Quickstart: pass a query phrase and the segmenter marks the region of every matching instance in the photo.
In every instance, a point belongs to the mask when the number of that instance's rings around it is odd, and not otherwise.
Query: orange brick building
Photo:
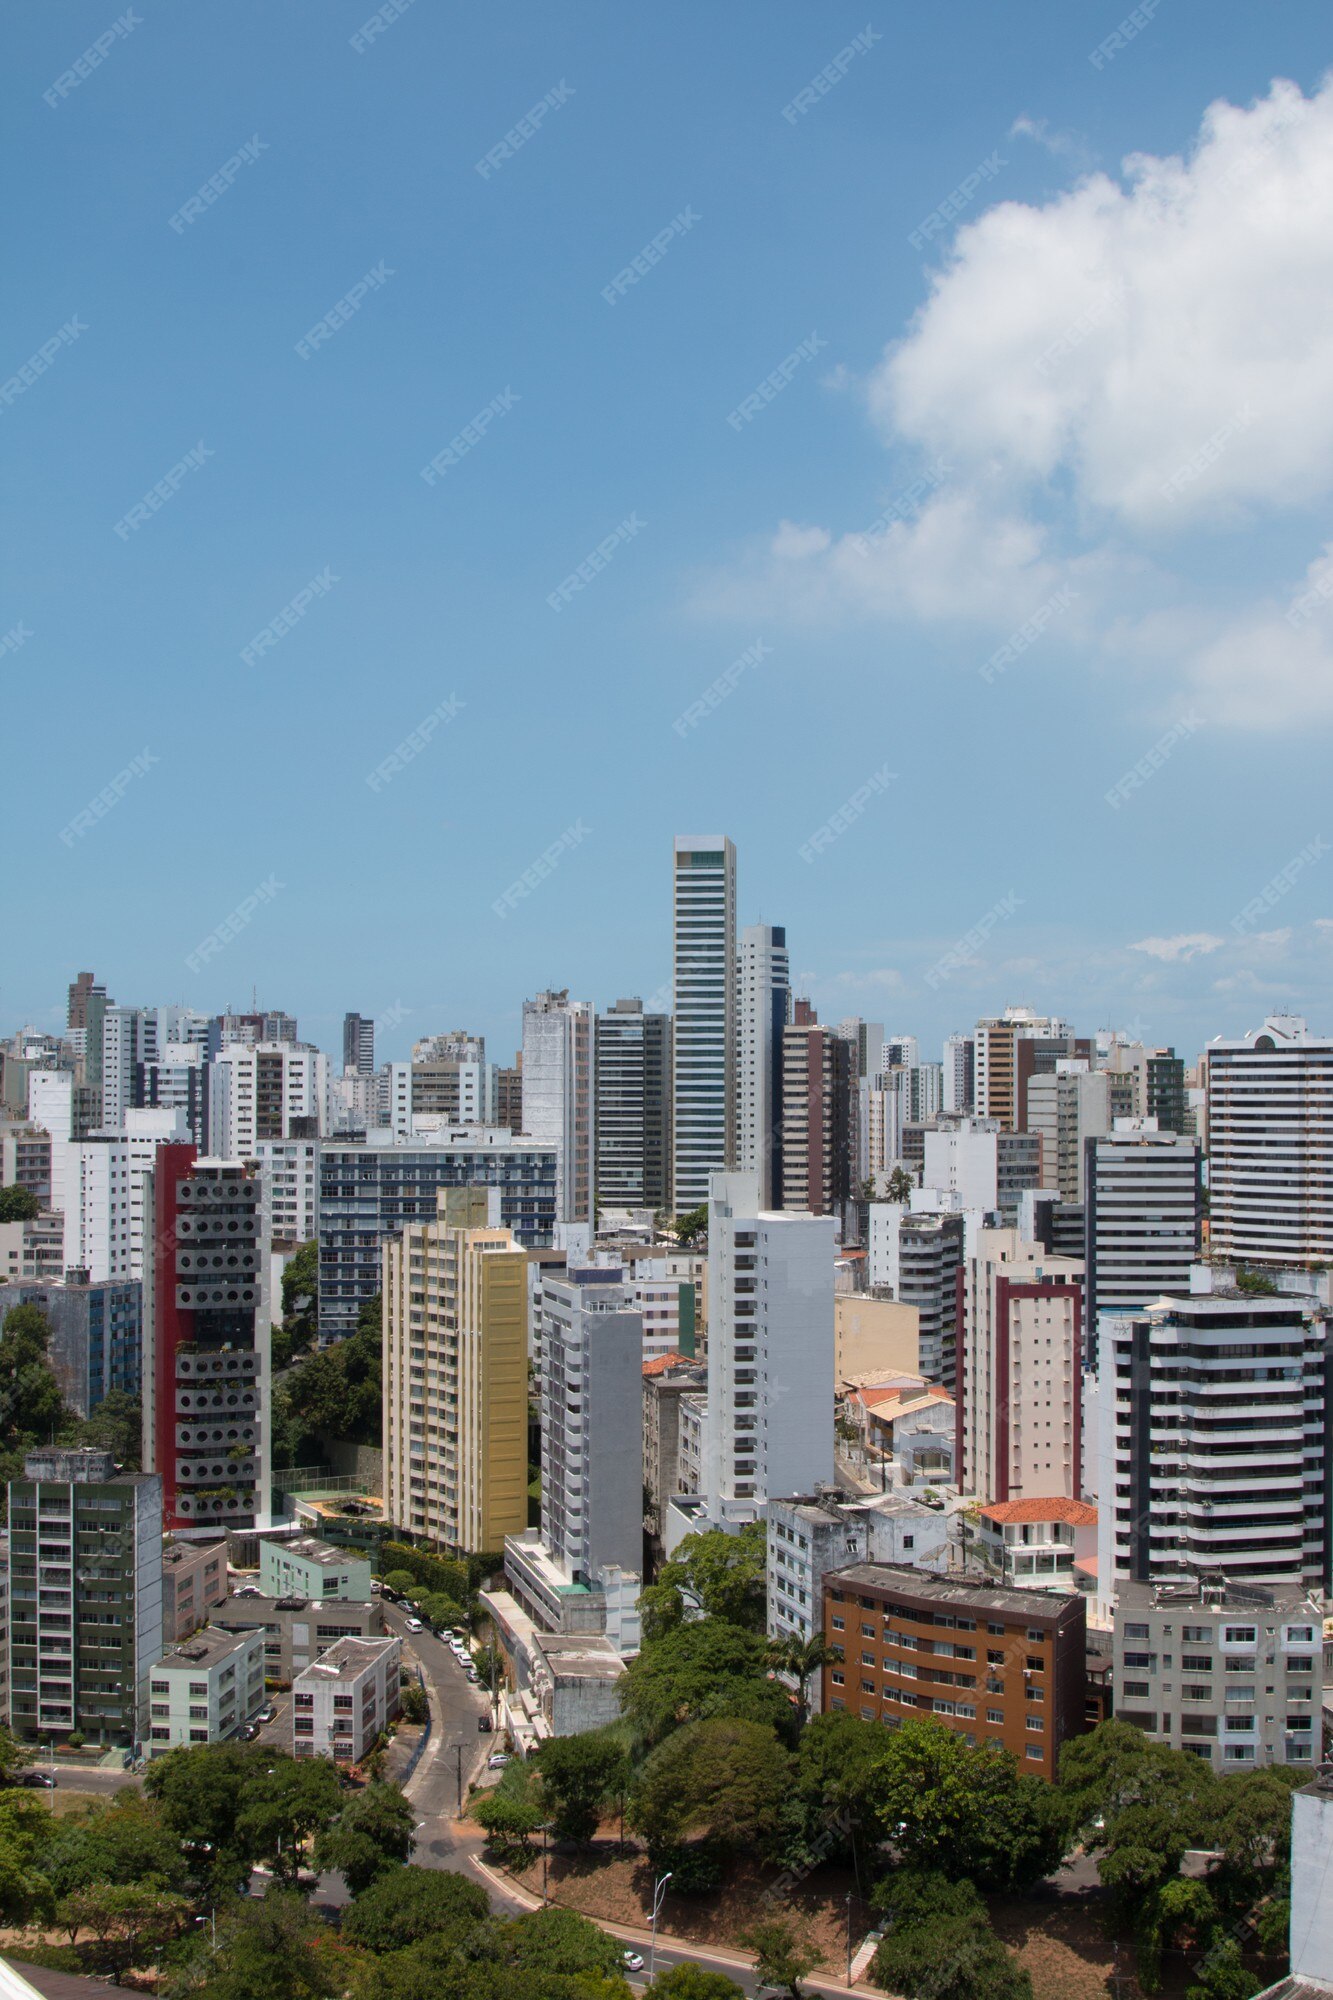
[[[824,1639],[843,1656],[823,1669],[823,1708],[842,1709],[896,1728],[903,1719],[931,1715],[975,1744],[997,1742],[1013,1753],[1022,1769],[1054,1782],[1062,1743],[1086,1729],[1085,1602],[1078,1595],[948,1580],[908,1567],[868,1562],[828,1574],[824,1584]]]

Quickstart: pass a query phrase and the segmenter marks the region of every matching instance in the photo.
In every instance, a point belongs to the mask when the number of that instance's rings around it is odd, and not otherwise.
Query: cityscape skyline
[[[15,226],[19,314],[4,375],[15,585],[0,616],[6,686],[61,686],[60,752],[10,772],[7,808],[50,867],[4,902],[26,945],[0,989],[3,1016],[53,1026],[70,942],[113,986],[215,1007],[260,985],[331,1048],[345,1007],[462,1019],[517,1048],[522,993],[566,984],[601,1004],[668,979],[663,852],[677,827],[724,825],[740,851],[739,920],[787,927],[795,982],[829,1016],[898,1014],[927,1044],[1009,998],[1193,1048],[1284,1005],[1316,1017],[1333,943],[1316,796],[1327,716],[1322,290],[1329,257],[1324,168],[1333,116],[1323,18],[1303,3],[1269,19],[1168,7],[1108,59],[1079,20],[1042,6],[1025,38],[972,4],[943,72],[925,19],[872,24],[776,6],[757,45],[747,22],[684,14],[625,45],[606,6],[559,24],[520,4],[505,18],[446,24],[420,8],[366,43],[355,8],[318,28],[243,3],[223,27],[155,20],[66,87],[74,51],[105,27],[92,4],[16,27],[20,107],[6,139],[36,190]],[[383,990],[331,993],[332,943],[362,948]],[[119,890],[149,881],[157,915],[126,962]],[[1197,294],[1178,298],[1163,249],[1164,216],[1190,239]],[[162,838],[197,817],[228,830],[214,843]],[[1222,802],[1240,838],[1224,849],[1205,836]],[[457,272],[484,305],[463,320],[451,309]],[[799,93],[847,45],[836,88]],[[495,813],[494,752],[503,741],[508,810]],[[123,164],[123,188],[96,170],[108,146]],[[644,808],[646,770],[671,800]],[[613,901],[615,938],[587,917]],[[597,769],[596,806],[570,778]]]

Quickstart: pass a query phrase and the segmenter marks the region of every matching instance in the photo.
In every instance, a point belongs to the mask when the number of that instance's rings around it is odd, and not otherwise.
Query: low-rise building
[[[858,1293],[834,1297],[835,1387],[840,1394],[859,1377],[888,1370],[914,1376],[920,1372],[920,1314],[916,1305],[889,1298]]]
[[[677,1352],[668,1352],[643,1363],[643,1480],[645,1496],[645,1524],[651,1537],[660,1540],[666,1506],[681,1487],[680,1408],[682,1399],[688,1392],[700,1392],[706,1385],[706,1368]]]
[[[228,1576],[225,1542],[188,1543],[168,1540],[162,1552],[162,1629],[165,1642],[180,1643],[201,1627],[227,1596]]]
[[[1023,1770],[1055,1782],[1062,1744],[1086,1728],[1085,1606],[1082,1597],[947,1580],[913,1568],[861,1562],[827,1576],[824,1587],[824,1637],[842,1656],[823,1669],[823,1700],[826,1709],[843,1709],[892,1728],[926,1713],[974,1744],[997,1743],[1013,1752]]]
[[[0,1223],[0,1276],[10,1282],[25,1280],[46,1284],[59,1281],[64,1267],[65,1221],[63,1214],[44,1211],[30,1220]]]
[[[260,1545],[260,1586],[264,1594],[279,1598],[294,1597],[320,1601],[367,1602],[371,1597],[371,1563],[312,1536],[288,1540],[263,1540]]]
[[[342,1638],[373,1639],[383,1635],[386,1627],[379,1597],[364,1601],[311,1601],[295,1596],[283,1598],[240,1592],[228,1598],[214,1613],[212,1623],[232,1632],[259,1630],[264,1633],[266,1673],[269,1679],[286,1685]]]
[[[400,1708],[401,1642],[388,1636],[376,1639],[343,1637],[295,1678],[293,1694],[293,1749],[296,1757],[328,1756],[341,1764],[361,1763]]]
[[[506,1661],[506,1684],[501,1697],[502,1723],[523,1755],[553,1735],[571,1735],[602,1727],[620,1718],[618,1685],[626,1670],[624,1661],[611,1640],[599,1631],[575,1630],[556,1632],[541,1629],[520,1600],[507,1589],[482,1591],[482,1604],[490,1616]]]
[[[1116,1715],[1165,1743],[1209,1760],[1219,1773],[1274,1764],[1316,1764],[1322,1750],[1322,1604],[1317,1597],[1298,1591],[1279,1593],[1249,1585],[1119,1583],[1114,1620]]]
[[[1090,1502],[1068,1498],[997,1501],[978,1508],[977,1549],[1004,1583],[1018,1587],[1085,1589],[1096,1571],[1098,1511]]]
[[[264,1645],[260,1632],[234,1634],[215,1628],[202,1631],[164,1654],[151,1668],[149,1754],[155,1758],[180,1747],[219,1742],[235,1737],[264,1704]]]

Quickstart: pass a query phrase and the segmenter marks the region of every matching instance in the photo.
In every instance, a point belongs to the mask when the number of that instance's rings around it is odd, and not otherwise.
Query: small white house
[[[368,1602],[372,1596],[370,1560],[346,1553],[313,1536],[260,1542],[260,1586],[263,1593],[277,1598],[298,1597],[313,1601]]]
[[[296,1677],[293,1683],[293,1753],[298,1757],[325,1755],[340,1763],[360,1763],[400,1708],[401,1643],[395,1637],[372,1639],[344,1637]]]
[[[208,1627],[168,1652],[152,1666],[150,1677],[149,1755],[158,1757],[175,1748],[218,1742],[236,1736],[263,1705],[265,1695],[263,1631],[236,1634]]]

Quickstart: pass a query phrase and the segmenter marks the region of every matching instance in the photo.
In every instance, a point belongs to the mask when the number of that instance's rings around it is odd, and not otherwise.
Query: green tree
[[[651,1640],[674,1628],[699,1611],[754,1632],[763,1632],[766,1622],[766,1527],[762,1521],[745,1525],[737,1535],[714,1529],[686,1535],[670,1560],[662,1566],[656,1582],[641,1594],[640,1604],[645,1639]]]
[[[66,1897],[79,1890],[104,1884],[178,1891],[185,1887],[186,1868],[179,1844],[171,1832],[158,1805],[127,1786],[108,1804],[99,1804],[55,1823],[41,1864],[56,1897]]]
[[[820,1957],[811,1940],[792,1920],[783,1918],[766,1918],[738,1931],[739,1942],[755,1954],[755,1968],[760,1984],[780,1987],[796,2000],[800,2000],[801,1981],[820,1964]]]
[[[382,1579],[383,1585],[399,1596],[411,1595],[416,1588],[416,1579],[411,1571],[401,1568],[394,1568],[386,1573]]]
[[[41,1205],[37,1196],[29,1189],[17,1184],[0,1186],[0,1224],[34,1220],[41,1212]]]
[[[693,1249],[706,1240],[708,1229],[708,1204],[704,1203],[675,1217],[670,1227],[681,1249]]]
[[[181,1845],[193,1875],[233,1884],[238,1874],[254,1857],[254,1852],[238,1827],[248,1791],[269,1759],[267,1751],[256,1755],[256,1747],[226,1743],[177,1749],[150,1763],[144,1777],[144,1792],[159,1805],[165,1825]]]
[[[1266,1984],[1245,1966],[1239,1944],[1234,1937],[1227,1937],[1219,1942],[1208,1954],[1199,1969],[1200,1977],[1186,1990],[1186,2000],[1252,2000]]]
[[[378,1443],[381,1432],[381,1374],[382,1340],[380,1299],[378,1294],[361,1309],[355,1332],[294,1366],[281,1384],[287,1410],[299,1434],[314,1439],[326,1438],[359,1443]]]
[[[572,1911],[552,1906],[532,1911],[510,1921],[503,1929],[501,1956],[510,1965],[556,1975],[620,1975],[622,1946],[594,1923]]]
[[[630,1815],[634,1826],[646,1836],[651,1854],[697,1834],[726,1848],[770,1842],[778,1826],[782,1804],[792,1782],[792,1759],[771,1728],[725,1715],[682,1726],[661,1742],[645,1762],[632,1797]]]
[[[251,1775],[235,1828],[248,1853],[272,1866],[276,1878],[295,1882],[300,1866],[303,1843],[329,1826],[342,1811],[342,1793],[335,1766],[325,1758],[295,1758],[269,1751],[262,1767]]]
[[[797,1681],[797,1714],[799,1723],[804,1725],[809,1711],[809,1690],[811,1681],[820,1673],[825,1665],[840,1657],[839,1650],[829,1646],[820,1633],[805,1637],[792,1633],[783,1639],[769,1644],[769,1657],[776,1672]]]
[[[629,1762],[624,1746],[614,1735],[593,1732],[581,1735],[549,1738],[538,1750],[536,1762],[540,1774],[543,1798],[556,1836],[583,1845],[593,1841],[602,1816],[610,1802],[623,1794],[628,1778]]]
[[[885,1733],[882,1725],[844,1711],[834,1710],[815,1715],[802,1731],[798,1746],[795,1797],[799,1804],[805,1849],[788,1856],[802,1865],[845,1847],[853,1859],[874,1853],[883,1833],[870,1788],[870,1775],[884,1747]]]
[[[12,1736],[8,1728],[0,1725],[0,1787],[12,1785],[21,1771],[29,1767],[32,1762],[31,1751]]]
[[[0,1445],[12,1451],[34,1443],[48,1443],[70,1419],[47,1357],[51,1330],[45,1314],[36,1306],[22,1305],[9,1309],[0,1332]]]
[[[211,1938],[200,1937],[187,1964],[168,1986],[168,2000],[332,2000],[346,1990],[347,1973],[326,1927],[312,1919],[301,1897],[271,1890],[263,1900],[247,1900],[234,1907],[218,1927],[217,1951],[211,1948]]]
[[[426,1723],[429,1715],[429,1703],[426,1691],[417,1681],[410,1681],[401,1689],[401,1712],[405,1722],[418,1725]]]
[[[439,1592],[428,1592],[417,1600],[422,1617],[436,1630],[466,1627],[466,1611],[457,1601]]]
[[[1060,1864],[1064,1843],[1063,1815],[1050,1787],[1038,1778],[1021,1773],[1010,1753],[993,1744],[970,1747],[961,1736],[933,1720],[911,1720],[890,1734],[868,1777],[868,1791],[883,1828],[905,1866],[971,1878],[986,1887],[1011,1890],[1025,1889]]]
[[[318,1330],[318,1242],[313,1240],[300,1246],[284,1267],[281,1283],[282,1323],[274,1332],[274,1367],[285,1367],[295,1358],[308,1352],[315,1342]]]
[[[25,1790],[0,1791],[0,1917],[19,1924],[50,1912],[53,1891],[42,1867],[54,1826],[50,1810]]]
[[[727,1976],[692,1962],[682,1962],[671,1966],[657,1975],[646,1991],[651,2000],[745,2000],[743,1989]]]
[[[871,1904],[886,1922],[887,1934],[872,1963],[871,1978],[909,2000],[1032,2000],[1028,1974],[1013,1962],[993,1931],[983,1902],[970,1881],[951,1880],[938,1873],[898,1870],[875,1886]]]
[[[377,1781],[350,1798],[334,1821],[320,1830],[313,1853],[317,1868],[341,1872],[353,1897],[362,1893],[381,1876],[409,1860],[414,1843],[415,1811],[397,1786]]]
[[[619,1685],[622,1711],[648,1743],[654,1743],[680,1724],[719,1714],[734,1714],[790,1732],[793,1725],[792,1708],[785,1691],[767,1678],[767,1649],[763,1638],[717,1618],[707,1618],[673,1628],[651,1643],[631,1662]]]
[[[894,1168],[888,1177],[887,1183],[886,1198],[890,1203],[905,1204],[909,1202],[916,1185],[915,1176],[907,1169],[900,1165]]]
[[[1071,1830],[1083,1829],[1099,1816],[1108,1821],[1126,1805],[1152,1800],[1175,1786],[1192,1765],[1200,1783],[1212,1775],[1202,1761],[1155,1741],[1131,1724],[1112,1719],[1067,1742],[1060,1753],[1059,1788]]]
[[[180,1935],[191,1913],[186,1898],[152,1888],[129,1885],[100,1884],[75,1891],[61,1903],[56,1920],[76,1939],[80,1930],[89,1931],[97,1942],[99,1957],[117,1985],[132,1966],[153,1964],[164,1948]]]
[[[380,1954],[401,1950],[426,1938],[437,1937],[458,1945],[470,1938],[489,1918],[489,1900],[483,1886],[461,1875],[409,1865],[377,1878],[355,1901],[343,1919],[342,1934],[350,1943]]]
[[[111,1389],[88,1418],[77,1422],[72,1441],[79,1445],[109,1451],[119,1465],[130,1471],[139,1470],[142,1444],[142,1405],[140,1399],[118,1389]]]
[[[528,1859],[532,1851],[532,1835],[543,1823],[541,1808],[497,1791],[480,1798],[473,1807],[473,1816],[482,1827],[492,1848],[505,1859]]]

